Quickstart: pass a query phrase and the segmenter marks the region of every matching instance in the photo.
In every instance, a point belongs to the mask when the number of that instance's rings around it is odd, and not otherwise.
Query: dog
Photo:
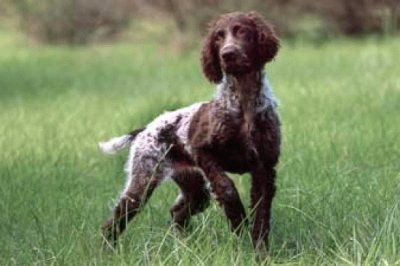
[[[280,122],[277,110],[277,102],[264,71],[264,65],[274,59],[279,49],[279,41],[272,26],[264,20],[262,16],[255,12],[235,12],[222,15],[211,23],[201,51],[201,63],[203,72],[210,82],[217,84],[216,93],[212,100],[198,103],[170,112],[162,114],[144,128],[136,130],[128,134],[100,143],[100,148],[106,153],[112,154],[123,148],[131,147],[126,167],[127,180],[111,216],[103,226],[104,238],[113,245],[130,220],[136,215],[158,185],[168,177],[175,181],[181,191],[170,210],[173,222],[178,228],[184,228],[192,215],[202,212],[208,206],[211,192],[225,212],[231,228],[236,233],[241,233],[247,216],[234,182],[225,173],[251,173],[251,209],[252,227],[251,231],[252,243],[256,249],[266,249],[270,224],[271,205],[275,192],[276,167],[280,153]]]

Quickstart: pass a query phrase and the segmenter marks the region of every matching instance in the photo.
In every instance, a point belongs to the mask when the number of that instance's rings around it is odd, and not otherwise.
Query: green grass
[[[211,97],[214,88],[201,76],[197,50],[183,54],[174,53],[158,44],[121,42],[113,45],[99,45],[83,48],[28,46],[24,39],[2,27],[0,33],[0,238],[0,265],[62,264],[75,265],[97,264],[106,265],[258,265],[248,237],[238,238],[231,234],[221,210],[214,202],[206,212],[193,218],[191,229],[184,235],[176,235],[168,228],[169,208],[178,193],[175,184],[167,183],[158,189],[142,213],[130,224],[115,253],[104,252],[100,247],[100,228],[124,183],[123,166],[127,152],[108,158],[98,151],[96,142],[146,124],[161,112]],[[273,205],[273,228],[270,236],[271,264],[319,265],[323,264],[400,265],[400,197],[400,39],[369,40],[336,40],[317,47],[306,43],[284,44],[277,59],[266,68],[281,104],[280,109],[283,126],[283,150],[278,175],[278,192]],[[244,201],[248,204],[249,177],[245,175],[234,178]]]

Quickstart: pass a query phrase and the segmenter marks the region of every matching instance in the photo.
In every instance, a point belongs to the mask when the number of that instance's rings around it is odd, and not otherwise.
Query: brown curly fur
[[[233,229],[237,231],[246,215],[238,193],[233,183],[224,172],[242,173],[250,172],[252,176],[251,203],[254,218],[252,233],[253,243],[256,248],[265,247],[270,226],[270,210],[275,191],[275,168],[280,152],[280,123],[277,115],[273,112],[268,111],[256,114],[255,109],[255,103],[260,92],[263,66],[276,56],[279,46],[279,41],[272,27],[256,12],[243,13],[238,11],[220,16],[216,21],[212,22],[201,53],[201,61],[204,74],[211,82],[218,83],[222,81],[224,71],[226,77],[232,84],[231,89],[238,98],[242,115],[238,117],[231,113],[227,112],[216,101],[212,101],[201,108],[193,118],[189,133],[190,140],[195,160],[205,173],[218,200],[223,207]],[[228,40],[228,33],[232,34],[232,43],[238,46],[238,50],[250,61],[250,65],[239,71],[224,69],[223,54],[224,46],[230,45],[218,39]],[[237,24],[241,27],[248,27],[251,34],[242,40],[233,33]]]
[[[266,62],[271,61],[275,56],[279,47],[279,41],[271,25],[262,18],[258,13],[254,12],[243,13],[241,12],[234,12],[232,13],[224,14],[209,24],[209,30],[204,42],[201,54],[201,61],[203,73],[211,82],[220,83],[223,75],[218,54],[218,48],[216,44],[216,29],[219,27],[225,27],[233,22],[240,23],[250,24],[256,32],[253,42],[257,48],[253,51],[255,60],[254,65],[254,70],[258,70],[262,68]]]

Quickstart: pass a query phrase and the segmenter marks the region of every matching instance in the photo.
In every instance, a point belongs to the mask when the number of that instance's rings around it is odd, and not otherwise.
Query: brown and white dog
[[[191,216],[204,210],[208,206],[211,191],[225,212],[233,231],[239,232],[246,217],[246,213],[234,183],[225,172],[241,174],[247,172],[251,174],[252,239],[254,247],[265,249],[270,228],[270,215],[271,205],[275,192],[275,169],[280,152],[280,124],[277,112],[277,104],[263,69],[264,65],[275,57],[279,47],[279,41],[270,25],[256,12],[243,13],[237,12],[222,15],[212,23],[202,49],[201,61],[204,74],[212,82],[218,84],[216,94],[211,101],[198,103],[175,111],[162,114],[144,128],[100,144],[101,149],[107,153],[113,153],[130,145],[130,154],[126,165],[127,181],[110,219],[103,226],[104,238],[113,245],[131,219],[135,216],[158,185],[167,177],[171,177],[177,184],[181,191],[170,211],[175,225],[184,227]]]

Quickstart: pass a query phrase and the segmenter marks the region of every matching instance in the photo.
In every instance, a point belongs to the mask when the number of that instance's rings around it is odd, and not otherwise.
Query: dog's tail
[[[129,146],[133,141],[138,134],[144,130],[144,128],[139,128],[141,129],[136,129],[131,132],[128,134],[118,137],[111,138],[111,139],[104,142],[99,142],[99,147],[103,153],[112,155],[125,148]]]

